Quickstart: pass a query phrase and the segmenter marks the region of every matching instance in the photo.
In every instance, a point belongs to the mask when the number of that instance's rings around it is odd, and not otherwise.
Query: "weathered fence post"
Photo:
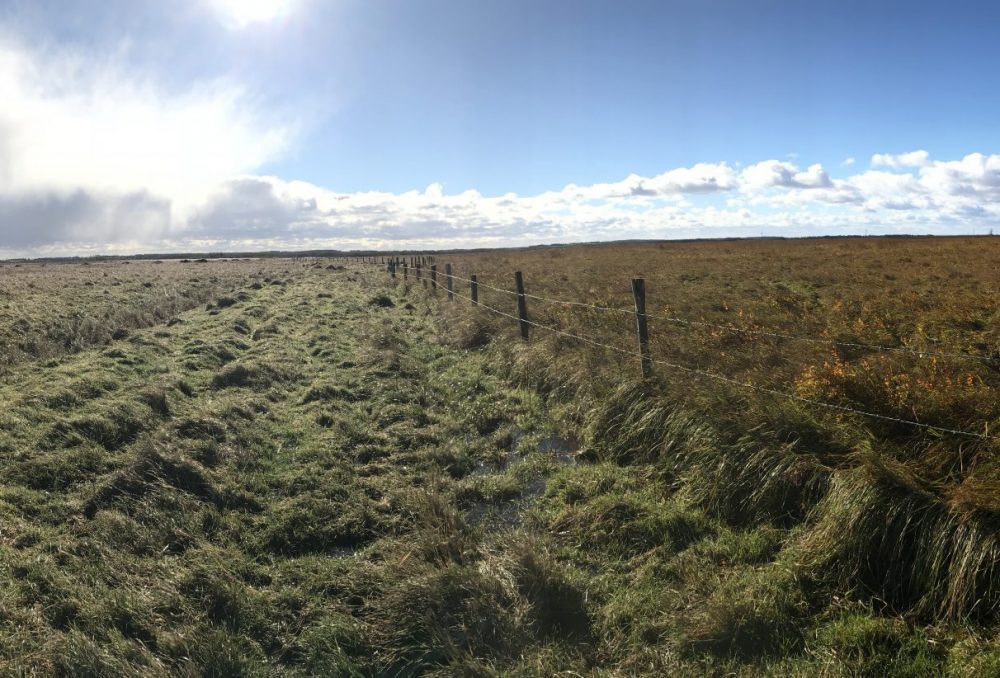
[[[524,289],[522,272],[518,271],[515,274],[515,281],[517,297],[517,305],[520,329],[521,338],[527,341],[529,334],[529,327],[527,314],[526,299]]]
[[[470,277],[470,285],[471,303],[474,305],[478,305],[478,288],[477,275],[473,273]]]
[[[388,268],[391,278],[394,279],[396,278],[396,273],[395,264],[394,262],[391,258],[388,265]]]
[[[403,268],[403,272],[404,284],[408,279],[409,268],[408,266],[404,259]]]
[[[454,294],[453,289],[453,285],[452,266],[450,263],[446,263],[445,268],[445,274],[447,279],[446,284],[448,293],[448,297],[449,301],[453,301]]]
[[[437,292],[437,265],[435,264],[431,266],[431,281],[432,291],[435,295]]]
[[[421,264],[418,260],[415,266],[415,274],[416,280],[422,282],[422,268]]]
[[[634,296],[638,338],[641,357],[641,372],[644,379],[650,378],[652,371],[652,362],[649,347],[649,342],[647,320],[645,305],[645,292],[644,279],[638,278],[632,280],[632,288]]]

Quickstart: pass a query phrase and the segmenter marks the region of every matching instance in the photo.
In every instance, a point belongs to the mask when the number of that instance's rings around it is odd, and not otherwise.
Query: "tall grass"
[[[444,334],[455,317],[466,334],[494,336],[491,352],[522,383],[543,390],[585,437],[597,458],[623,465],[652,467],[710,513],[732,525],[772,524],[800,529],[788,552],[804,575],[894,610],[937,620],[995,619],[997,608],[997,498],[1000,494],[1000,444],[995,441],[936,433],[846,413],[836,413],[656,366],[652,382],[639,382],[637,360],[537,329],[526,346],[514,338],[514,322],[465,307],[445,315]],[[458,274],[505,287],[514,269],[524,271],[529,293],[628,309],[628,278],[638,274],[647,278],[649,312],[740,328],[747,332],[729,332],[713,327],[672,325],[652,319],[654,356],[764,387],[871,412],[979,433],[1000,431],[1000,311],[996,305],[1000,243],[992,238],[662,244],[658,246],[592,246],[448,256]],[[625,314],[561,307],[529,299],[533,320],[635,352],[633,321]],[[981,360],[953,360],[769,338],[753,332],[758,329],[821,339],[980,356]],[[479,297],[505,311],[514,304],[511,297],[487,290]]]

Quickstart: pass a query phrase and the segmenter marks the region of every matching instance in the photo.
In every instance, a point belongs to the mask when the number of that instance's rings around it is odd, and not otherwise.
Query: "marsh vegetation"
[[[253,261],[0,266],[0,657],[5,672],[45,675],[556,675],[988,675],[1000,671],[1000,538],[997,440],[949,435],[821,408],[656,366],[653,380],[641,380],[632,357],[537,329],[521,343],[514,321],[458,300],[362,263],[270,259]],[[630,306],[629,277],[646,278],[650,313],[740,329],[651,322],[654,357],[808,398],[990,436],[999,423],[998,240],[978,238],[591,246],[437,256],[492,286],[511,288],[513,270],[523,270],[529,293],[611,307]],[[533,320],[633,351],[634,317],[530,301]],[[977,358],[957,361],[763,336],[758,330]],[[482,302],[513,313],[512,297],[481,287]]]

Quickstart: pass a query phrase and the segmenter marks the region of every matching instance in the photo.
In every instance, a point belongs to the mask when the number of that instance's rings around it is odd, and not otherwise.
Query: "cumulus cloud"
[[[373,191],[342,193],[306,182],[254,174],[292,144],[296,126],[267,121],[241,86],[224,80],[198,83],[174,92],[124,68],[120,58],[32,51],[0,41],[0,256],[137,251],[170,251],[211,249],[467,247],[620,239],[757,235],[761,232],[790,235],[872,232],[958,232],[990,228],[1000,216],[1000,156],[974,153],[959,159],[933,160],[926,151],[872,156],[873,170],[833,177],[821,164],[799,165],[794,158],[766,159],[745,166],[721,161],[669,168],[650,177],[632,173],[621,179],[527,195],[486,196],[473,189],[450,193],[441,183],[402,193]]]
[[[948,195],[992,202],[1000,202],[1000,155],[986,155],[979,153],[971,153],[960,160],[940,162],[929,162],[922,168],[920,174],[921,184],[929,191]]]
[[[582,187],[572,184],[565,187],[558,197],[571,200],[593,200],[635,197],[671,197],[687,194],[707,194],[732,190],[738,186],[738,178],[736,172],[725,162],[716,164],[710,163],[700,163],[690,167],[673,169],[652,177],[645,177],[633,174],[618,182],[610,183],[600,183]]]
[[[742,175],[743,186],[749,190],[775,187],[788,188],[829,188],[832,184],[830,177],[820,164],[815,164],[802,171],[794,164],[786,161],[768,160],[747,167],[743,170]]]
[[[929,158],[929,153],[923,149],[901,154],[873,154],[870,164],[874,167],[905,168],[911,168],[922,167],[928,164]]]
[[[739,174],[724,164],[671,170],[655,177],[629,176],[619,182],[581,186],[571,185],[562,190],[527,197],[509,194],[490,198],[474,191],[448,195],[439,184],[400,194],[382,192],[336,193],[308,183],[271,177],[244,177],[227,182],[193,220],[190,234],[205,242],[250,247],[276,243],[300,247],[456,247],[611,239],[756,235],[761,231],[791,235],[851,233],[949,232],[981,226],[1000,215],[1000,210],[977,199],[995,180],[993,160],[984,158],[929,165],[926,173],[948,189],[935,188],[935,182],[911,173],[874,170],[835,180],[818,164],[804,169],[777,159],[758,163]],[[714,195],[727,196],[724,207],[698,202]],[[975,196],[965,194],[975,186]]]

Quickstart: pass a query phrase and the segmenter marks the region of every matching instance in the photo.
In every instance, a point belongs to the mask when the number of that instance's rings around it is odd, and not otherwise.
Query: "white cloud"
[[[669,171],[652,178],[644,185],[658,194],[685,193],[709,193],[732,190],[738,186],[738,180],[737,175],[726,163],[714,164],[699,163],[689,168],[680,168]]]
[[[745,189],[751,191],[775,187],[784,188],[829,188],[832,184],[831,179],[820,164],[811,165],[804,171],[800,171],[798,167],[790,162],[775,160],[768,160],[747,167],[742,171],[741,176]]]
[[[240,30],[256,23],[265,23],[282,19],[288,15],[292,8],[292,0],[213,0],[223,25],[232,30]]]
[[[728,191],[738,187],[738,178],[736,172],[726,163],[700,163],[688,168],[677,168],[652,177],[644,177],[633,174],[616,183],[600,183],[582,187],[570,183],[560,193],[548,195],[571,201],[634,198],[675,197],[684,194],[704,194]]]
[[[197,83],[182,92],[167,92],[147,79],[124,68],[119,58],[103,58],[71,53],[32,52],[17,45],[0,43],[0,188],[0,195],[11,197],[42,194],[65,195],[78,191],[112,197],[141,191],[170,200],[176,214],[201,201],[211,187],[236,174],[247,172],[276,157],[290,143],[292,128],[267,125],[255,114],[252,100],[239,85],[222,80]]]
[[[897,155],[889,154],[873,154],[870,164],[874,167],[905,168],[917,168],[927,165],[929,160],[929,153],[923,149]]]
[[[994,202],[1000,201],[1000,155],[986,155],[979,153],[971,153],[960,160],[928,163],[920,170],[920,181],[926,190],[951,196]]]
[[[873,169],[835,180],[819,163],[801,167],[791,159],[767,159],[745,166],[721,162],[671,168],[652,176],[631,174],[620,180],[527,195],[485,196],[473,189],[450,195],[441,183],[402,193],[369,192],[339,193],[306,182],[253,174],[289,147],[295,126],[267,123],[240,85],[225,81],[201,82],[181,92],[169,91],[123,67],[119,58],[94,59],[85,55],[40,53],[0,42],[0,256],[124,251],[341,247],[456,247],[615,239],[756,235],[762,232],[796,235],[862,232],[964,232],[989,229],[1000,217],[1000,155],[971,154],[959,159],[933,161],[925,151],[872,157]]]
[[[856,162],[856,158],[852,157],[847,157],[842,161],[841,166],[846,167],[853,166]]]

